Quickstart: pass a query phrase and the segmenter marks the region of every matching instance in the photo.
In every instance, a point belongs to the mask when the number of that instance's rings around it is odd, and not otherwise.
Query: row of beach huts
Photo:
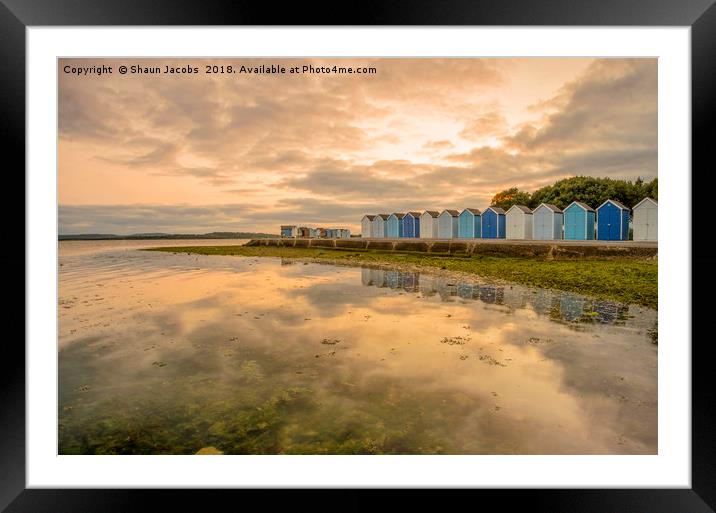
[[[483,211],[473,208],[466,208],[461,211],[448,209],[441,212],[435,211],[364,215],[361,221],[362,237],[379,238],[408,238],[461,239],[484,238],[488,239],[567,240],[595,240],[620,241],[629,240],[630,218],[633,231],[633,240],[644,241],[657,241],[658,227],[658,206],[656,200],[645,198],[633,207],[633,217],[629,208],[615,200],[607,200],[595,209],[581,202],[575,201],[562,211],[554,205],[543,203],[533,210],[523,205],[515,205],[505,212],[502,208],[491,206]]]
[[[350,238],[351,235],[349,230],[345,228],[317,228],[289,225],[281,225],[281,237],[284,238],[288,237],[313,238]]]

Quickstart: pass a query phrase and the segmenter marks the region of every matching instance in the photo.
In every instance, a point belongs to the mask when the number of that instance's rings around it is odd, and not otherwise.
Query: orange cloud
[[[59,192],[61,233],[153,231],[145,223],[197,232],[184,224],[193,218],[203,228],[275,231],[275,225],[301,218],[305,223],[344,224],[357,230],[361,213],[486,206],[493,194],[511,186],[532,189],[573,174],[628,178],[657,176],[657,60],[649,59],[380,59],[61,59],[59,63]],[[79,76],[62,73],[63,66],[103,65],[184,66],[188,64],[247,65],[374,67],[376,74],[352,75],[205,75],[125,75]],[[189,209],[201,209],[201,217],[182,215]],[[138,221],[141,212],[152,213],[146,222]]]

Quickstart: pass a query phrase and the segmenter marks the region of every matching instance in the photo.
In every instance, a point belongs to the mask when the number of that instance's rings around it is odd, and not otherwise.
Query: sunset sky
[[[485,59],[475,59],[61,59],[59,63],[59,150],[58,154],[59,234],[98,233],[253,231],[277,233],[280,223],[349,228],[358,233],[362,214],[465,207],[486,208],[495,193],[515,185],[527,192],[574,174],[625,179],[657,177],[657,59]],[[204,64],[247,66],[279,64],[287,68],[309,64],[316,66],[373,66],[377,74],[348,75],[304,74],[285,75],[203,74]],[[120,75],[116,69],[121,64],[149,66],[199,66],[200,74]],[[114,74],[80,76],[63,73],[64,66],[92,66],[113,65]]]

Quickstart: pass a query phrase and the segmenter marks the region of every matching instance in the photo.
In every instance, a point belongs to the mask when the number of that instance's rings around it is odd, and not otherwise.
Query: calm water
[[[59,352],[59,452],[63,454],[192,454],[208,446],[227,453],[554,454],[657,453],[657,348],[650,335],[656,324],[656,311],[526,287],[465,283],[424,274],[287,262],[279,259],[185,255],[139,251],[142,246],[238,243],[234,241],[125,241],[60,243]]]

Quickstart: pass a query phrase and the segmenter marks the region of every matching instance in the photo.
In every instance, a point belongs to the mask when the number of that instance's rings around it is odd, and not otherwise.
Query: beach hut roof
[[[624,206],[623,204],[616,200],[610,199],[608,199],[600,205],[597,209],[599,209],[606,204],[611,202],[613,204],[619,208],[623,210],[629,210],[628,207]]]
[[[397,217],[398,219],[402,219],[404,218],[406,214],[404,213],[393,213],[390,215]]]
[[[506,212],[508,212],[513,209],[518,209],[525,213],[531,214],[532,212],[532,210],[527,207],[523,205],[519,205],[515,204]]]
[[[445,209],[441,214],[446,212],[450,214],[453,217],[457,217],[459,216],[459,212],[457,210],[451,209]]]
[[[281,225],[281,229],[291,228],[295,228],[295,225]]]
[[[439,216],[439,212],[435,211],[427,210],[423,213],[425,214],[429,214],[430,216],[435,218]]]
[[[383,220],[387,220],[389,216],[388,214],[377,214],[377,217],[379,217],[383,219]]]
[[[419,212],[412,211],[410,212],[409,212],[405,215],[410,215],[415,218],[416,217],[420,217],[421,213]]]
[[[659,206],[658,205],[657,201],[653,200],[652,198],[646,197],[639,202],[633,207],[635,209],[645,202],[648,201],[652,203],[657,206]]]
[[[479,209],[473,208],[466,208],[462,211],[464,212],[467,211],[473,214],[474,215],[481,215],[481,211]]]
[[[505,214],[505,212],[502,208],[494,206],[489,206],[487,210],[491,210],[496,213],[499,214]]]
[[[367,218],[372,221],[375,217],[375,215],[371,215],[368,214],[364,215],[364,218]]]
[[[583,209],[587,211],[589,211],[594,212],[595,210],[593,208],[586,204],[582,202],[577,201],[573,201],[567,208],[569,208],[572,204],[577,205]]]
[[[557,213],[561,213],[563,211],[562,210],[555,206],[551,204],[543,203],[541,203],[537,208],[544,206]]]

